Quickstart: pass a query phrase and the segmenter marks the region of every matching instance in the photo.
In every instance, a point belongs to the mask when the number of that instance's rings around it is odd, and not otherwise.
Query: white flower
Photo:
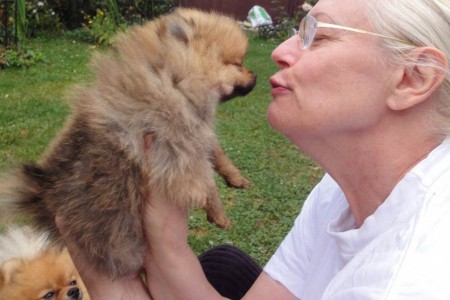
[[[37,1],[37,6],[41,7],[44,6],[44,2],[40,1],[38,3]]]
[[[312,9],[312,5],[308,4],[309,3],[305,3],[302,5],[302,9],[306,12],[310,11]]]

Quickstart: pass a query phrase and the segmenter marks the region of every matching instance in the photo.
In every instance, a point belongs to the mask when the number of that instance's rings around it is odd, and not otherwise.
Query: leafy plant
[[[123,23],[119,23],[109,11],[104,11],[100,9],[97,9],[96,15],[92,17],[88,16],[86,17],[87,23],[84,27],[84,31],[97,43],[101,45],[111,45],[118,31],[122,31],[128,26]]]
[[[54,10],[60,17],[66,28],[71,30],[82,27],[82,24],[85,23],[85,15],[96,15],[98,9],[109,12],[111,18],[115,21],[117,25],[124,22],[128,24],[137,23],[141,23],[145,20],[152,19],[171,10],[174,4],[174,0],[76,0],[46,0]]]
[[[289,36],[291,28],[295,27],[299,23],[294,19],[288,18],[284,18],[279,20],[273,25],[265,25],[258,27],[258,33],[259,37],[265,40],[271,39],[277,41],[286,40]]]
[[[26,4],[25,0],[15,0],[15,6],[16,10],[14,15],[15,15],[14,23],[15,25],[15,30],[17,35],[18,41],[17,39],[18,45],[16,45],[19,49],[23,47],[26,37],[27,28],[26,13]]]
[[[26,14],[28,26],[27,36],[35,36],[37,33],[37,31],[61,31],[63,27],[61,22],[60,17],[56,12],[51,6],[48,0],[28,0],[26,3]]]
[[[319,0],[313,0],[305,1],[304,4],[297,7],[292,16],[288,15],[284,6],[280,4],[280,0],[273,0],[272,3],[276,4],[273,12],[278,16],[271,25],[265,25],[258,27],[258,35],[261,39],[266,40],[273,40],[278,42],[289,38],[292,28],[297,28],[301,20],[317,2]]]
[[[40,52],[36,52],[32,50],[18,50],[2,48],[0,51],[0,68],[18,68],[29,67],[39,62],[43,62],[43,56]]]
[[[118,5],[116,0],[106,0],[106,10],[108,13],[110,17],[114,22],[116,26],[119,26],[119,24],[124,23],[121,13],[120,13]]]

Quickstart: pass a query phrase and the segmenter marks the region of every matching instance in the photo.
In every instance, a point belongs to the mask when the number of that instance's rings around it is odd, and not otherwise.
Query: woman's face
[[[318,139],[362,133],[374,127],[388,111],[385,102],[389,89],[389,78],[392,70],[383,58],[384,53],[378,37],[336,29],[318,28],[312,47],[306,50],[301,49],[299,36],[295,36],[287,40],[276,48],[272,54],[272,59],[279,65],[280,70],[270,78],[273,100],[268,109],[268,120],[272,127],[286,136],[299,146],[310,139]],[[320,0],[310,13],[318,21],[373,31],[363,14],[370,0]]]

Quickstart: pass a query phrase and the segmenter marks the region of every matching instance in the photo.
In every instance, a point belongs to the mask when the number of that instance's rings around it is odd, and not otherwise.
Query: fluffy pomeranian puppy
[[[72,113],[61,133],[54,141],[40,161],[24,165],[12,178],[12,187],[3,198],[1,209],[9,214],[27,214],[38,229],[47,231],[53,241],[62,240],[55,224],[55,215],[59,216],[66,233],[77,243],[86,261],[97,271],[113,278],[137,271],[142,267],[146,246],[141,221],[143,196],[149,188],[158,189],[178,206],[206,209],[208,220],[225,229],[230,225],[219,196],[214,176],[214,169],[233,187],[247,187],[249,183],[225,155],[216,137],[214,125],[214,116],[217,105],[238,95],[244,95],[251,91],[256,81],[256,76],[242,65],[248,42],[245,34],[233,19],[214,13],[207,13],[192,9],[178,9],[172,13],[131,29],[118,37],[111,53],[99,55],[92,62],[95,79],[90,85],[77,88],[72,98]],[[152,132],[153,141],[150,151],[145,151],[143,136]]]
[[[56,300],[86,300],[90,299],[67,250],[49,245],[47,234],[40,234],[34,233],[28,226],[23,227],[9,228],[7,232],[0,236],[0,300],[33,300],[37,299]]]

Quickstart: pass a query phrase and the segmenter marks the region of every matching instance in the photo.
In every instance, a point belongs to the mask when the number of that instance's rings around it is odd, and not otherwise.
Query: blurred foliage
[[[91,0],[45,0],[49,2],[61,18],[66,28],[73,29],[82,27],[85,22],[87,16],[95,16],[98,9],[106,13],[113,19],[116,24],[123,23],[129,24],[136,23],[141,23],[146,20],[155,18],[156,17],[171,10],[173,6],[173,0]]]
[[[279,0],[273,0],[272,2],[276,8],[269,13],[278,16],[273,20],[273,24],[269,25],[265,25],[258,27],[258,33],[259,37],[265,40],[269,40],[280,41],[286,40],[290,36],[292,28],[297,28],[299,23],[312,7],[316,4],[318,0],[313,0],[305,1],[305,3],[297,8],[292,15],[287,14],[287,9],[283,6]]]

